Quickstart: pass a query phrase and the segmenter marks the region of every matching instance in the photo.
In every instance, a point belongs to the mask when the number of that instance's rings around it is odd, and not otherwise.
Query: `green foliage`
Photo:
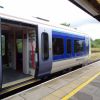
[[[66,26],[68,26],[69,28],[70,24],[69,24],[65,22],[66,23],[61,23],[61,25]]]
[[[92,40],[91,38],[91,47],[94,48],[100,48],[100,39]]]

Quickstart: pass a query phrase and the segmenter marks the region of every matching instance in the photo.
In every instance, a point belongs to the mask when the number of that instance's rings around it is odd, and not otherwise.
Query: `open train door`
[[[39,48],[39,62],[38,75],[36,76],[40,77],[50,74],[52,66],[52,33],[51,29],[46,27],[42,25],[38,27],[38,34]]]
[[[2,60],[1,57],[2,59],[1,50],[1,19],[0,21],[0,90],[2,87]]]

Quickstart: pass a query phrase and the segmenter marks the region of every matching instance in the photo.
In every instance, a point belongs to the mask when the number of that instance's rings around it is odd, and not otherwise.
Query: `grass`
[[[91,54],[90,61],[94,61],[100,59],[100,48],[91,48]]]
[[[94,61],[100,59],[100,52],[94,52],[96,53],[91,53],[90,61]]]

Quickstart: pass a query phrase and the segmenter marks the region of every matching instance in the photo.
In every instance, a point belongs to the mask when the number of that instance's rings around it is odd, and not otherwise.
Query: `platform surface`
[[[84,98],[80,99],[78,95],[81,93],[82,93],[84,94],[80,94],[84,97],[84,95],[91,95],[95,94],[93,92],[96,91],[98,92],[94,95],[94,97],[100,94],[100,84],[97,82],[100,82],[100,61],[94,63],[81,68],[69,73],[68,73],[56,78],[37,86],[16,94],[7,98],[3,99],[6,100],[62,100],[60,99],[65,100],[89,100]],[[95,99],[91,98],[93,99],[88,99],[91,100],[97,100],[99,99]],[[86,92],[87,92],[89,93],[86,94]],[[93,88],[95,90],[92,90]],[[85,93],[83,93],[84,90]],[[93,91],[92,94],[91,91]],[[96,84],[95,82],[96,80]],[[89,91],[90,88],[90,92]]]
[[[68,100],[100,100],[100,74],[98,77],[85,87],[79,91],[73,96]]]

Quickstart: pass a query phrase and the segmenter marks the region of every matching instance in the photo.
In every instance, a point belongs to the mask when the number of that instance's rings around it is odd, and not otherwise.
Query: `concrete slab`
[[[66,95],[66,92],[65,92],[60,89],[56,91],[51,94],[60,98],[65,95]]]
[[[92,100],[100,100],[100,97],[95,96],[94,95]]]
[[[19,94],[19,95],[27,100],[33,100],[35,97],[35,100],[38,100],[47,95],[48,95],[54,91],[54,90],[45,86],[42,86],[39,88],[32,89],[24,93]],[[45,91],[44,92],[44,90],[45,90]]]
[[[55,96],[50,94],[50,95],[47,96],[39,100],[59,100],[61,99]]]
[[[6,100],[26,100],[24,98],[18,95],[13,97],[12,97]]]
[[[87,86],[89,87],[85,87],[82,89],[82,93],[83,92],[90,95],[94,95],[94,94],[98,88],[91,85]]]
[[[93,97],[90,95],[86,93],[82,92],[78,92],[75,97],[76,98],[78,99],[76,100],[93,100]],[[72,100],[71,98],[70,100]]]
[[[78,92],[73,96],[69,99],[71,100],[74,100],[75,97],[75,100],[100,100],[100,74],[98,77],[85,87]]]

